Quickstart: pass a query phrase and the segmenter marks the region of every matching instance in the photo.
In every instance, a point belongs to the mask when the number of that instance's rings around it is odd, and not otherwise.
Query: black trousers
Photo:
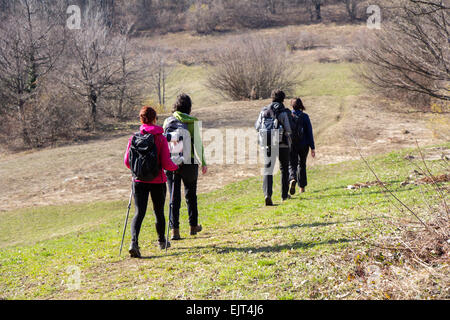
[[[138,243],[142,224],[146,214],[148,205],[149,197],[151,195],[154,211],[156,218],[156,229],[160,243],[165,241],[165,229],[166,225],[164,213],[165,201],[167,192],[167,188],[166,184],[148,184],[135,182],[133,185],[136,211],[131,226],[132,236],[132,240],[134,243]]]
[[[169,191],[172,199],[172,190],[173,192],[173,210],[170,225],[171,229],[179,229],[180,227],[181,190],[182,181],[185,189],[185,197],[187,205],[189,217],[189,223],[192,228],[198,226],[198,215],[197,186],[199,171],[199,166],[194,164],[186,164],[181,167],[179,171],[175,173],[171,172],[167,172]]]
[[[289,174],[290,152],[290,148],[279,148],[279,156],[281,175],[282,197],[284,199],[288,198],[289,186]],[[263,188],[265,197],[272,197],[273,193],[273,172],[270,172],[270,174],[264,176]],[[269,160],[272,156],[270,148],[266,150]],[[275,156],[271,160],[276,161]],[[269,163],[266,168],[273,164]]]
[[[290,170],[289,168],[290,174],[290,181],[294,180],[298,183],[299,187],[304,188],[308,185],[307,176],[307,167],[306,169],[308,154],[309,156],[310,146],[294,146],[291,151]]]

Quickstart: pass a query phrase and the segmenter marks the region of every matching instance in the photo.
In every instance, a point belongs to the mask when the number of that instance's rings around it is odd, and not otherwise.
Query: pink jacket
[[[142,125],[139,131],[143,134],[147,133],[151,134],[155,136],[155,142],[158,152],[159,162],[161,166],[160,172],[157,178],[150,182],[140,181],[136,180],[136,182],[148,183],[153,184],[163,184],[167,182],[167,178],[163,170],[174,171],[178,170],[178,166],[172,162],[170,155],[169,147],[167,140],[163,135],[164,131],[162,127],[150,125]],[[129,141],[126,154],[125,153],[124,161],[125,165],[130,169],[129,153],[133,137],[133,135]]]

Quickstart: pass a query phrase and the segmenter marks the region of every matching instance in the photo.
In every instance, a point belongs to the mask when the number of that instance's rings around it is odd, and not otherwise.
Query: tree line
[[[24,0],[10,1],[0,0],[0,139],[2,143],[13,142],[29,148],[41,147],[66,139],[73,139],[79,129],[91,134],[104,124],[98,116],[106,117],[115,121],[127,119],[150,93],[155,93],[159,106],[166,103],[165,86],[169,69],[164,54],[155,49],[142,55],[132,39],[141,27],[138,23],[156,23],[151,15],[163,12],[195,14],[197,1],[175,1],[137,0],[126,3],[118,0],[78,1],[83,13],[83,22],[81,30],[70,30],[66,27],[67,7],[74,2],[63,0]],[[449,94],[450,36],[448,28],[448,6],[444,0],[397,0],[376,2],[383,7],[383,28],[366,33],[365,41],[354,51],[361,65],[360,74],[369,89],[389,98],[395,98],[410,104],[430,105],[431,101],[439,101],[448,106]],[[264,99],[274,86],[291,88],[299,83],[289,72],[290,67],[283,58],[283,46],[263,39],[245,38],[240,42],[228,45],[215,55],[214,68],[206,86],[231,99]],[[277,1],[257,1],[270,14],[277,14],[296,4],[303,9],[308,2],[314,20],[322,19],[322,8],[326,1],[310,2],[302,0]],[[204,10],[210,10],[209,6],[218,3],[222,5],[257,5],[252,1],[214,1],[201,2]],[[257,7],[238,11],[246,15],[247,28],[256,26],[248,16],[258,12]],[[343,4],[351,11],[355,10],[351,1],[334,1]],[[127,15],[145,15],[147,19],[127,19]],[[160,9],[146,11],[141,6]],[[219,15],[226,16],[225,11],[219,10]],[[167,19],[168,23],[177,19]]]
[[[356,22],[366,17],[365,8],[369,5],[368,1],[360,0],[80,0],[68,1],[59,1],[67,5],[72,4],[79,5],[83,12],[93,7],[98,7],[103,13],[108,26],[118,26],[125,22],[131,25],[135,32],[152,31],[162,32],[193,31],[200,33],[210,33],[216,31],[233,30],[243,28],[255,28],[270,27],[280,25],[320,22],[325,20],[344,23],[351,22]],[[0,8],[2,12],[9,12],[17,6],[15,1],[0,0]]]
[[[79,30],[69,30],[66,26],[68,4],[58,0],[18,0],[10,3],[2,2],[0,7],[5,8],[0,24],[0,126],[0,136],[4,142],[18,142],[28,148],[42,147],[62,139],[72,139],[77,135],[75,131],[95,132],[101,124],[99,120],[99,112],[112,119],[119,120],[127,119],[134,110],[144,99],[144,94],[153,91],[165,79],[154,77],[161,69],[164,62],[157,52],[144,58],[139,56],[139,51],[130,44],[130,25],[125,23],[111,27],[103,7],[109,1],[99,1],[96,6],[91,6],[83,18],[83,27]]]

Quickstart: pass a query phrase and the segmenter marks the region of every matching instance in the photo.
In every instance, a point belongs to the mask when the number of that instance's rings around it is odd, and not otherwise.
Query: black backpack
[[[151,134],[145,133],[146,134],[138,133],[133,136],[129,153],[130,165],[133,176],[136,180],[148,182],[153,181],[159,174],[160,170],[160,166],[158,157],[158,153],[155,141],[155,137]]]
[[[298,143],[304,138],[305,134],[305,130],[303,121],[302,117],[299,116],[294,113],[292,113],[293,125],[292,132],[293,132],[292,136],[294,143]]]

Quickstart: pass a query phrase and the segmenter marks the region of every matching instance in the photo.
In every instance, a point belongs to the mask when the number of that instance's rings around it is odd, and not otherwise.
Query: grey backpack
[[[263,147],[268,147],[273,145],[273,141],[274,135],[277,130],[279,131],[279,138],[278,143],[282,140],[284,134],[284,130],[282,125],[278,119],[279,113],[276,112],[272,106],[267,106],[262,110],[260,115],[261,119],[259,130],[259,145]]]

